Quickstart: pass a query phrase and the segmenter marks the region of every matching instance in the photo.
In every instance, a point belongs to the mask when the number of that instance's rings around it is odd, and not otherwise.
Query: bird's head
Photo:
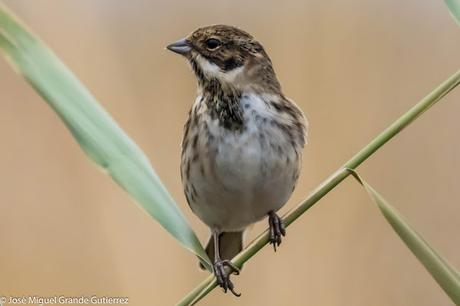
[[[217,81],[224,85],[229,85],[243,90],[268,91],[280,92],[280,86],[273,69],[271,61],[261,44],[248,33],[233,26],[221,25],[213,25],[211,26],[203,27],[196,30],[187,37],[167,46],[169,50],[182,55],[189,61],[196,75],[200,86],[204,87],[212,81]]]

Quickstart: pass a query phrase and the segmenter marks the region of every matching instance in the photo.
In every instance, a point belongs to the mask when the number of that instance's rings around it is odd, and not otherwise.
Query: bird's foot
[[[277,248],[281,243],[282,241],[282,236],[285,236],[286,232],[284,224],[282,219],[273,211],[272,210],[269,214],[269,243],[273,245],[275,253]]]
[[[236,296],[239,297],[241,294],[234,291],[234,286],[230,279],[231,274],[239,275],[240,269],[233,264],[230,260],[217,260],[214,264],[213,268],[217,283],[223,289],[225,293],[229,290]]]

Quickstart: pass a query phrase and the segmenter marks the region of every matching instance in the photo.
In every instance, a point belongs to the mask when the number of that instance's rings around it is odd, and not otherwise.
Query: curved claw
[[[239,297],[241,296],[241,293],[238,293],[234,291],[234,288],[232,283],[230,282],[229,290],[231,291],[234,296]]]
[[[232,292],[232,294],[238,297],[242,295],[234,290],[234,286],[230,279],[230,275],[233,274],[238,275],[241,270],[228,260],[220,260],[215,262],[213,268],[217,283],[224,291],[226,293],[228,289]],[[230,271],[227,274],[225,267],[228,267]]]
[[[269,243],[273,245],[274,249],[275,253],[277,249],[277,248],[281,243],[282,242],[282,238],[281,237],[286,235],[286,232],[285,227],[283,221],[275,212],[271,211],[269,214]]]
[[[239,275],[240,273],[240,269],[236,266],[229,260],[223,260],[222,263],[224,266],[229,267],[230,271],[230,275],[231,274]]]

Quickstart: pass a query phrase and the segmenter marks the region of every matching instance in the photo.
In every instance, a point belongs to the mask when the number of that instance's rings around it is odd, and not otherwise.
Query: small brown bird
[[[302,150],[306,141],[306,121],[300,109],[282,93],[270,59],[261,44],[248,33],[232,26],[214,25],[198,29],[186,38],[169,45],[168,49],[184,56],[190,64],[198,80],[198,96],[190,111],[184,130],[182,145],[181,175],[187,201],[193,211],[210,229],[212,235],[206,248],[208,255],[214,259],[213,269],[218,283],[225,291],[229,290],[236,295],[233,284],[225,268],[229,269],[230,273],[238,274],[240,270],[229,261],[243,249],[243,233],[250,225],[268,216],[270,242],[276,250],[286,232],[281,218],[276,213],[286,202],[294,189],[300,172]]]

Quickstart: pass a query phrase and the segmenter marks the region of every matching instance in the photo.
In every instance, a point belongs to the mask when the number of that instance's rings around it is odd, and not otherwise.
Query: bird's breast
[[[191,115],[196,114],[193,130],[185,133],[190,140],[183,150],[182,163],[182,173],[187,197],[192,208],[205,223],[215,223],[225,219],[229,222],[228,227],[233,228],[252,223],[261,218],[270,210],[276,210],[286,202],[293,189],[299,173],[301,144],[296,141],[287,121],[283,120],[272,106],[269,98],[252,94],[253,95],[243,95],[239,103],[243,118],[243,127],[238,130],[226,129],[218,119],[208,115],[206,107],[199,103],[202,99],[198,99],[192,110]],[[235,216],[230,212],[238,209],[243,215]]]

